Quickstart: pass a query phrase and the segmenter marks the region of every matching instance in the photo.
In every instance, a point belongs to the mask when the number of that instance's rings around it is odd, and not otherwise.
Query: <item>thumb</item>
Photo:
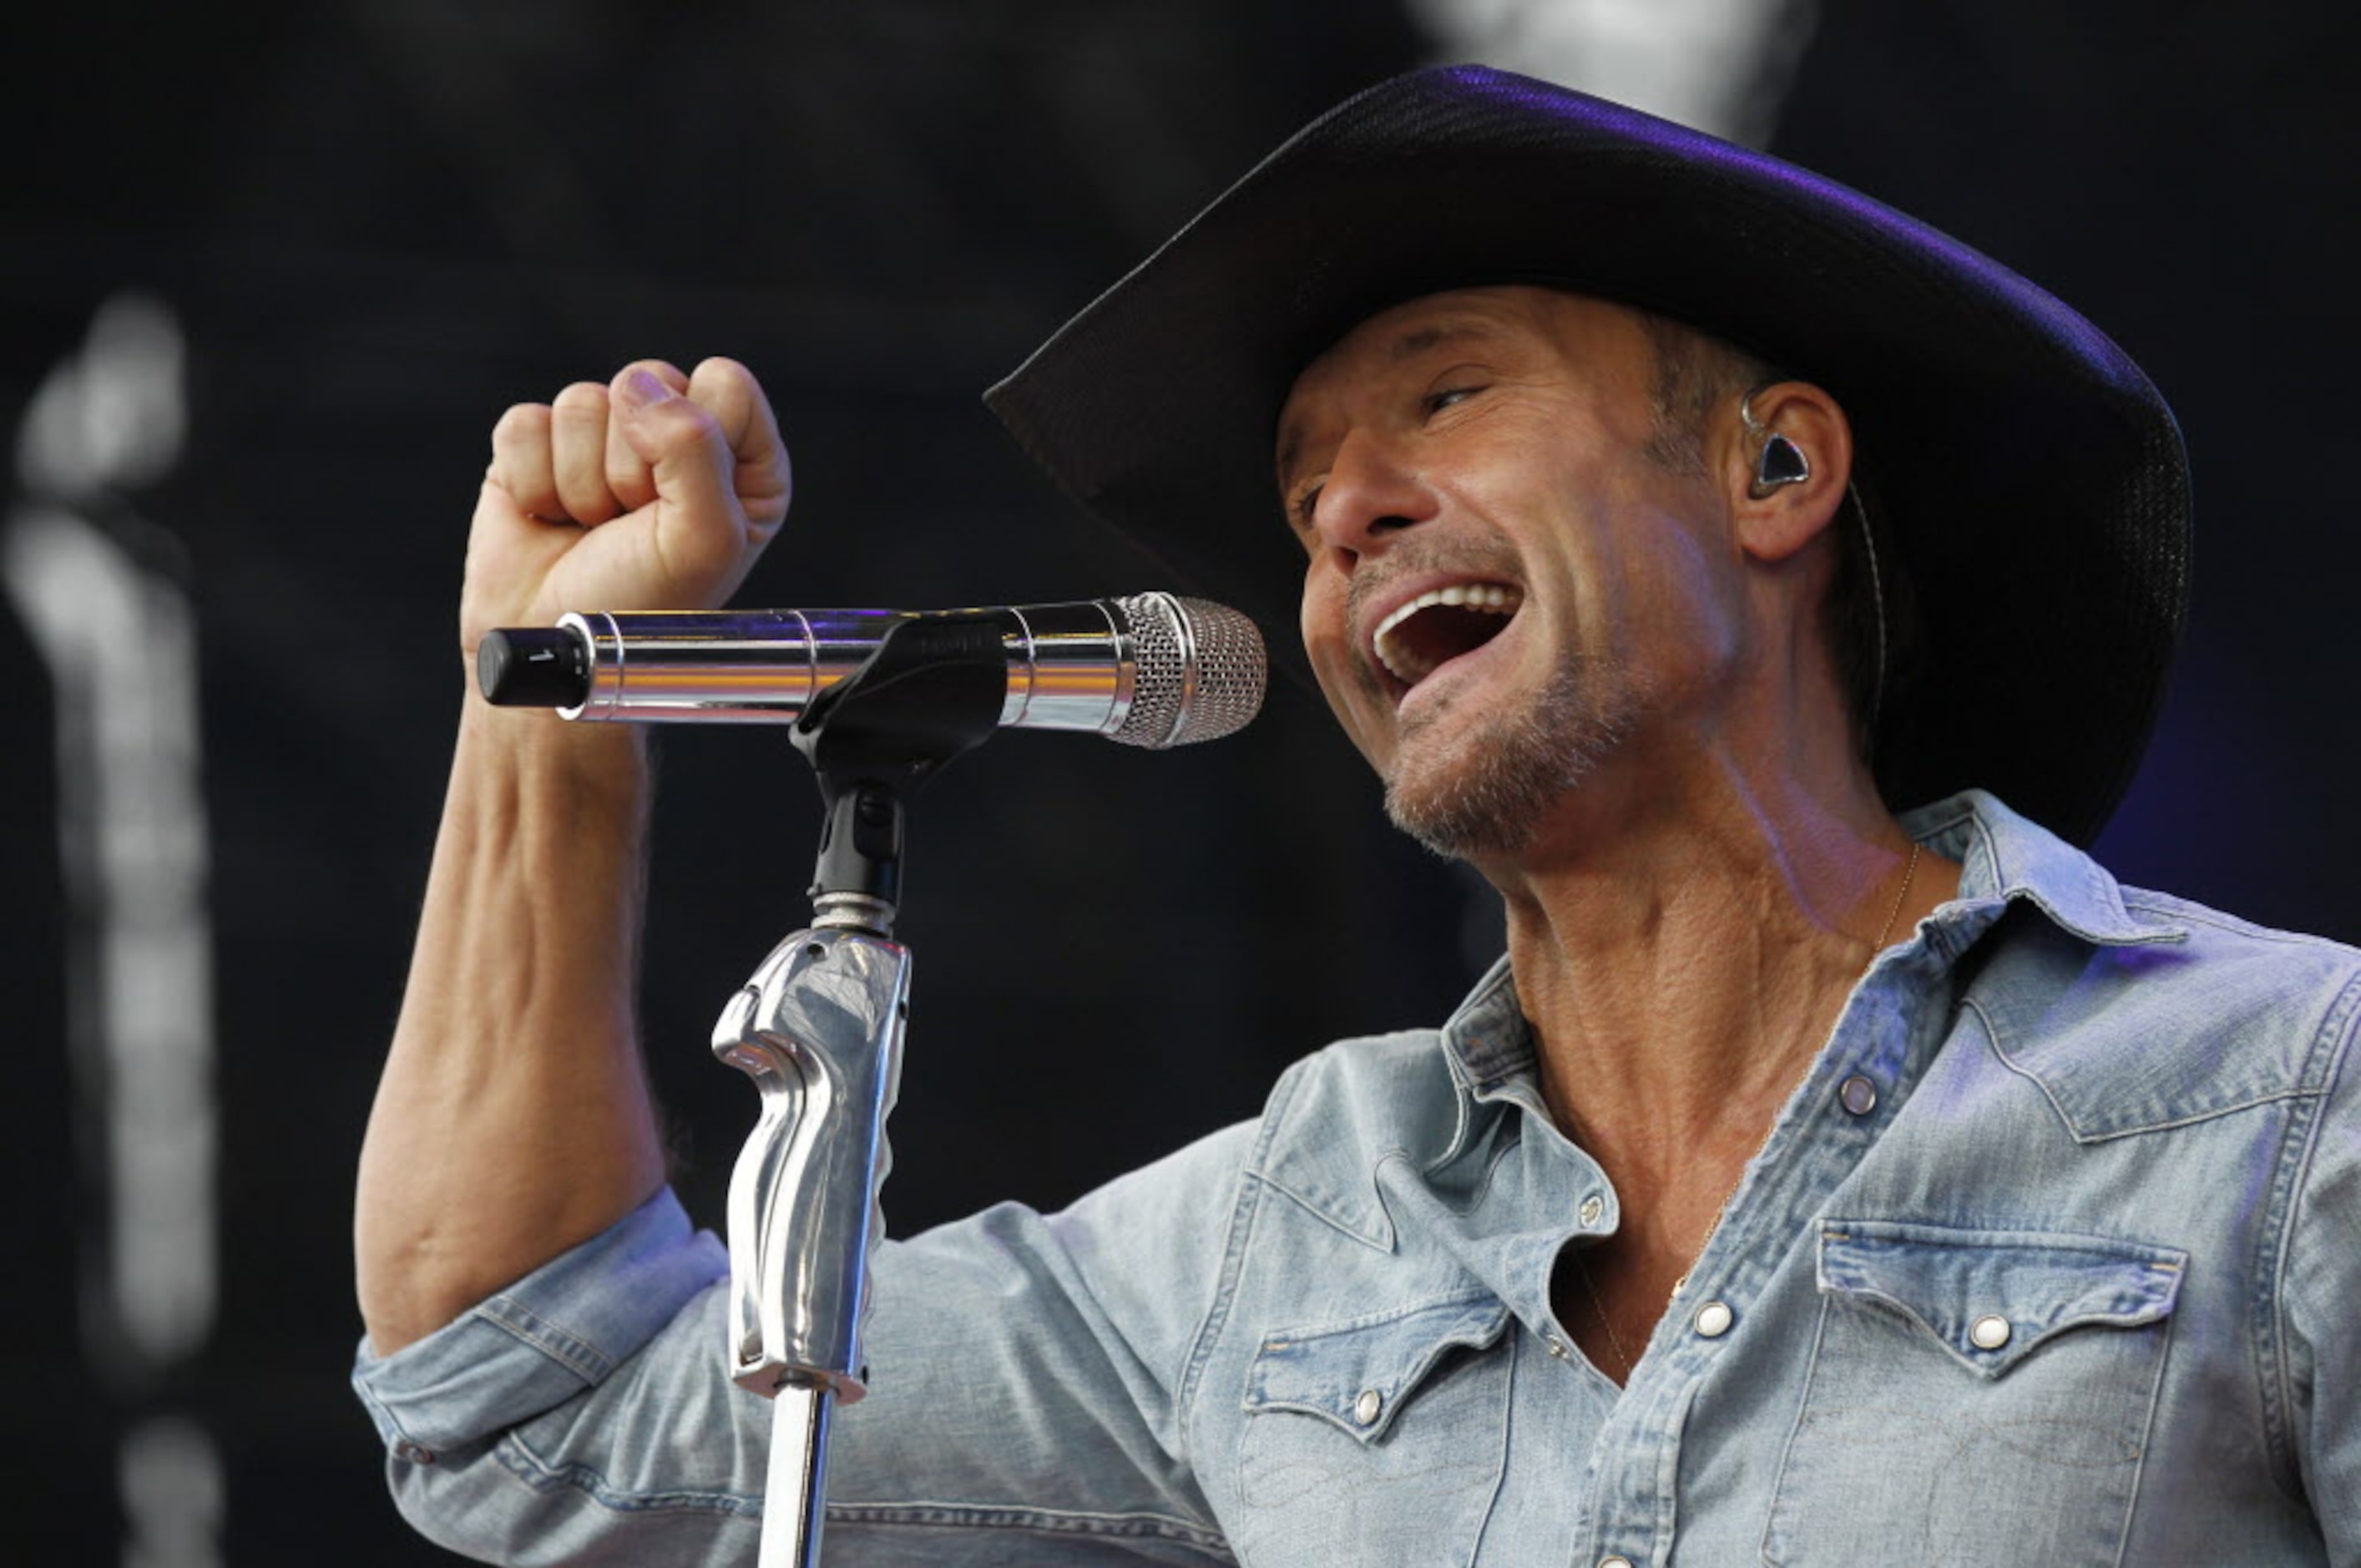
[[[733,479],[733,460],[728,441],[714,414],[643,366],[632,366],[619,374],[609,389],[620,434],[640,460],[648,465],[655,493],[657,549],[674,568],[697,575],[728,570],[738,555],[745,526]]]
[[[713,415],[643,365],[634,365],[619,374],[609,389],[620,433],[638,458],[649,465],[659,498],[700,511],[717,509],[725,514],[735,507],[735,492],[729,482],[731,465],[727,443]]]

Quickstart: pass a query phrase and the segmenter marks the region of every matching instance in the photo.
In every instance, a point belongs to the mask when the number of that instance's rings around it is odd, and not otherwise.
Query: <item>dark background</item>
[[[1290,128],[1328,103],[1436,48],[1411,14],[1369,0],[873,0],[870,3],[255,4],[54,9],[9,52],[10,159],[0,203],[0,422],[9,428],[106,298],[136,287],[173,310],[190,341],[190,439],[170,476],[119,499],[141,550],[186,587],[199,616],[218,1056],[222,1299],[207,1343],[174,1367],[127,1372],[82,1280],[102,1209],[90,1103],[68,1069],[69,941],[56,846],[53,698],[23,626],[1,605],[5,1166],[18,1231],[0,1308],[0,1556],[11,1562],[126,1562],[116,1446],[136,1418],[177,1412],[212,1435],[226,1485],[217,1562],[430,1563],[384,1501],[373,1434],[343,1384],[356,1334],[347,1246],[351,1169],[401,985],[458,696],[452,616],[466,520],[495,415],[639,356],[736,355],[764,378],[798,457],[796,517],[741,602],[935,606],[1086,597],[1162,586],[1025,467],[975,395]],[[1836,0],[1792,17],[1804,47],[1771,146],[1955,231],[2076,302],[2143,362],[2180,413],[2192,449],[2200,521],[2195,617],[2175,691],[2142,778],[2100,846],[2118,872],[2274,923],[2361,938],[2345,806],[2361,656],[2349,631],[2355,435],[2356,9],[2341,0],[2063,5],[2038,0]],[[1391,839],[1365,773],[1309,701],[1290,694],[1238,740],[1157,757],[1054,736],[1007,740],[964,761],[917,803],[903,930],[920,958],[888,1216],[902,1232],[1006,1195],[1047,1205],[1255,1106],[1279,1065],[1335,1035],[1437,1020],[1487,958],[1488,917],[1463,877]],[[805,768],[774,735],[681,730],[665,738],[643,1015],[658,1087],[676,1117],[692,1209],[711,1221],[754,1097],[705,1050],[712,1015],[777,937],[799,923],[817,813]]]

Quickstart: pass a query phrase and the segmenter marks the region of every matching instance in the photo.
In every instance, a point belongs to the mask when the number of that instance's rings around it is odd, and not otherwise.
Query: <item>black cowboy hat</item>
[[[2185,612],[2189,538],[2186,459],[2171,411],[2129,356],[2073,310],[1976,251],[1849,189],[1764,155],[1554,85],[1482,67],[1416,71],[1362,92],[1295,135],[1039,349],[986,399],[1024,445],[1067,489],[1196,590],[1234,604],[1260,621],[1274,650],[1293,651],[1302,555],[1282,523],[1273,483],[1273,433],[1279,406],[1301,368],[1357,323],[1393,303],[1454,287],[1542,281],[1632,304],[1705,330],[1830,389],[1850,415],[1883,527],[1915,593],[1919,646],[1914,677],[1880,718],[1877,766],[1889,803],[1904,807],[1978,784],[2078,842],[2093,839],[2129,781],[2153,723]]]

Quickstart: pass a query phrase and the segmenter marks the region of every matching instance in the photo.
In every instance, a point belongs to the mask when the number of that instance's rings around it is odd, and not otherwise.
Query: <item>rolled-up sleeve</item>
[[[694,1227],[668,1189],[592,1240],[570,1250],[423,1339],[380,1358],[363,1342],[352,1382],[389,1449],[389,1485],[406,1519],[426,1537],[471,1557],[522,1564],[733,1561],[757,1538],[762,1475],[759,1435],[736,1427],[768,1411],[726,1381],[719,1328],[699,1333],[700,1321],[719,1320],[729,1262],[719,1241]],[[644,1485],[659,1468],[675,1478],[662,1487]]]
[[[439,1330],[389,1357],[377,1357],[364,1341],[353,1374],[354,1386],[389,1447],[398,1453],[428,1456],[462,1449],[597,1387],[676,1317],[692,1299],[728,1272],[727,1254],[713,1235],[696,1231],[668,1188],[598,1236],[575,1248]]]
[[[873,1264],[873,1311],[863,1332],[873,1392],[838,1413],[831,1442],[827,1560],[835,1564],[1229,1561],[1192,1475],[1182,1414],[1197,1338],[1225,1271],[1249,1126],[1202,1141],[1049,1217],[1010,1205],[881,1249]],[[390,1483],[401,1510],[428,1538],[482,1561],[530,1563],[752,1563],[758,1545],[772,1406],[732,1385],[725,1363],[727,1250],[693,1226],[670,1191],[421,1341],[379,1359],[364,1343],[353,1380],[388,1446]]]

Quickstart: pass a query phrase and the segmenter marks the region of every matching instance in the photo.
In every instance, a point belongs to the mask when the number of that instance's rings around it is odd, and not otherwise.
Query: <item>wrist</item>
[[[549,708],[495,707],[485,700],[474,684],[471,671],[461,716],[460,735],[462,751],[489,751],[533,773],[578,773],[618,777],[634,784],[645,773],[648,741],[644,726],[633,723],[569,720]]]

